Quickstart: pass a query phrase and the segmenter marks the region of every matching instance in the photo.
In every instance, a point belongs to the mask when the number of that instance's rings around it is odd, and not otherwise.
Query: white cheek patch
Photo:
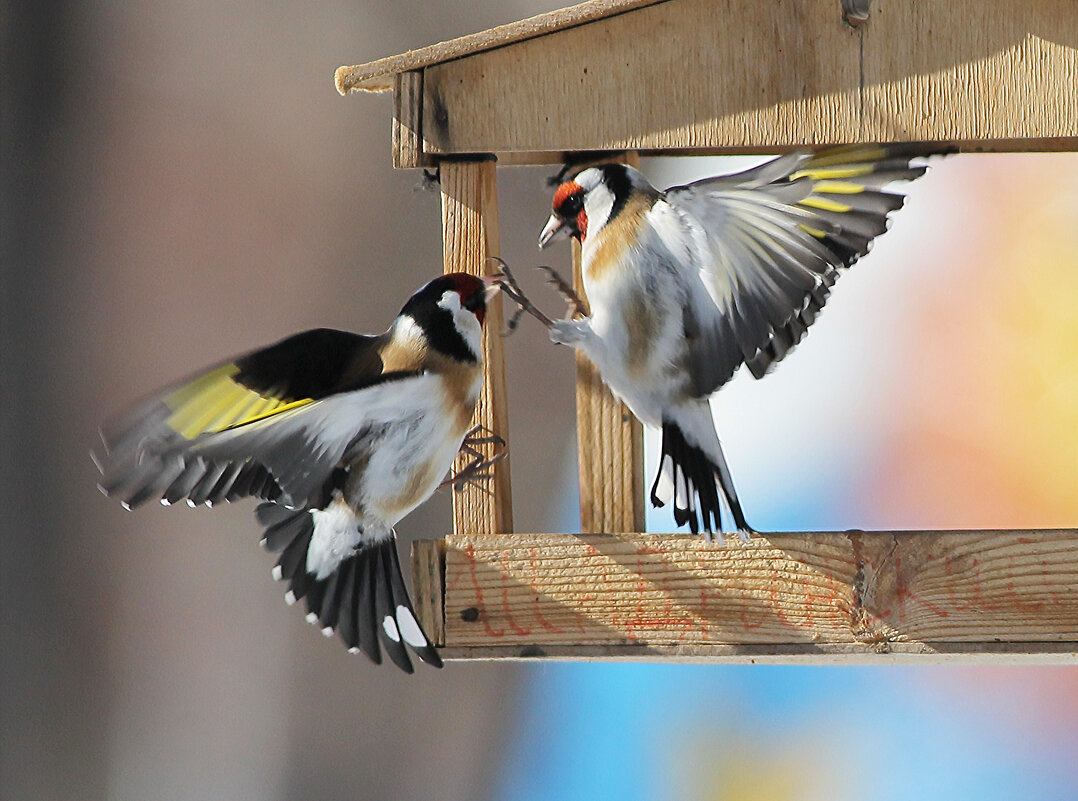
[[[396,329],[393,336],[403,341],[416,340],[422,340],[424,337],[423,331],[415,320],[410,315],[402,315],[397,318],[395,325]]]
[[[448,311],[453,315],[454,325],[474,355],[478,358],[481,354],[482,332],[481,327],[474,313],[462,307],[460,294],[455,291],[447,291],[438,302],[438,306]]]
[[[589,193],[585,202],[585,211],[587,215],[589,233],[597,232],[603,228],[608,220],[613,207],[614,197],[612,193],[603,186]]]
[[[456,290],[445,291],[436,305],[454,314],[462,308],[460,295]]]
[[[395,642],[400,642],[401,638],[396,622],[392,615],[387,615],[383,621],[383,629],[388,637]]]
[[[403,636],[404,640],[410,645],[417,648],[428,645],[427,640],[417,622],[409,609],[399,604],[396,609],[396,616],[400,632]]]

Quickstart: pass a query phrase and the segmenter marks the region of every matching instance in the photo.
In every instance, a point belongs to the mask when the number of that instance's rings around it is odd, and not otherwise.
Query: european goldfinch
[[[185,499],[193,506],[253,496],[264,501],[257,509],[258,521],[266,528],[263,545],[280,554],[273,575],[288,582],[289,603],[305,598],[309,620],[320,625],[327,636],[335,630],[348,647],[381,662],[379,639],[394,663],[407,672],[413,671],[405,643],[425,662],[440,668],[440,656],[419,625],[401,574],[393,526],[432,494],[448,472],[468,432],[482,382],[481,329],[488,299],[498,290],[496,284],[461,272],[435,278],[409,299],[387,332],[376,336],[326,329],[308,331],[210,368],[152,395],[101,429],[102,446],[92,455],[102,475],[100,489],[130,508],[157,497],[166,505]]]
[[[605,383],[644,424],[662,429],[661,464],[651,491],[651,501],[659,507],[673,499],[675,521],[694,531],[720,531],[720,493],[743,540],[750,533],[713,422],[708,397],[726,383],[743,362],[760,379],[800,341],[825,304],[840,269],[852,265],[887,227],[889,214],[903,205],[903,197],[884,188],[893,181],[916,179],[926,167],[911,165],[912,151],[896,147],[850,146],[817,153],[792,152],[744,172],[710,178],[658,192],[638,170],[618,163],[586,168],[558,186],[553,198],[553,212],[538,240],[541,248],[559,236],[569,235],[581,241],[583,279],[591,316],[554,322],[549,332],[554,342],[573,345],[595,363]]]

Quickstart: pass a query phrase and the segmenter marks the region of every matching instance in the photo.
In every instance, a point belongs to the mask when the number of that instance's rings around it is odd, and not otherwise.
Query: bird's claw
[[[455,474],[441,483],[438,488],[452,487],[456,492],[462,492],[469,484],[483,491],[490,492],[479,482],[493,477],[492,467],[507,456],[506,442],[502,437],[481,425],[476,425],[466,434],[461,446],[460,453],[472,459]],[[489,444],[501,449],[488,458],[476,446]]]
[[[518,305],[517,309],[507,323],[503,336],[509,335],[517,328],[520,318],[524,312],[528,312],[548,328],[552,325],[552,320],[531,303],[521,289],[515,277],[504,260],[499,257],[489,257],[499,265],[499,272],[495,275],[504,295]]]

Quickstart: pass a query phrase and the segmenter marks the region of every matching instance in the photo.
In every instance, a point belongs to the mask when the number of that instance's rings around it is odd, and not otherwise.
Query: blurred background
[[[148,390],[213,361],[316,325],[382,331],[409,293],[441,270],[439,200],[413,173],[390,168],[390,96],[338,97],[332,70],[557,8],[558,1],[440,2],[374,0],[307,4],[238,2],[39,2],[2,5],[2,211],[0,481],[0,715],[0,794],[5,799],[635,799],[1078,798],[1078,670],[1046,667],[802,667],[563,664],[452,664],[409,677],[350,656],[284,605],[248,502],[210,511],[148,506],[130,514],[98,494],[89,454],[99,422]],[[808,340],[766,381],[736,378],[713,403],[749,521],[761,530],[1055,527],[1078,526],[1078,155],[959,156],[935,162],[874,252],[843,278]],[[519,531],[574,531],[577,515],[572,358],[527,319],[508,344],[515,517]],[[533,242],[549,210],[548,168],[500,170],[501,254],[514,266],[538,262]],[[743,166],[741,162],[647,160],[643,168],[660,186]],[[451,523],[445,494],[400,524],[401,539],[441,536]],[[548,308],[561,307],[526,270],[517,270]],[[669,531],[671,521],[653,516],[648,528]],[[567,268],[568,250],[543,259]]]

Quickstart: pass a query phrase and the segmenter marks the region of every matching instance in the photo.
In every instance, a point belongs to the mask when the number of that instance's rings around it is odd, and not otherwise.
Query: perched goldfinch
[[[759,379],[800,341],[826,302],[839,273],[867,252],[873,239],[887,228],[888,214],[902,206],[904,197],[884,189],[892,181],[916,179],[926,168],[911,165],[912,152],[897,147],[853,146],[812,153],[792,152],[744,172],[710,178],[658,192],[637,169],[616,163],[584,169],[556,189],[551,216],[539,238],[540,248],[559,236],[570,235],[582,243],[583,282],[590,307],[589,318],[555,321],[549,332],[554,342],[573,345],[595,363],[604,381],[644,424],[662,429],[661,464],[650,495],[659,507],[673,499],[675,521],[694,531],[720,531],[720,493],[743,540],[753,531],[745,520],[713,422],[708,397],[726,383],[742,362]]]
[[[386,333],[372,336],[327,329],[308,331],[213,367],[153,395],[101,429],[102,447],[92,455],[102,475],[100,489],[130,508],[156,497],[165,505],[184,499],[193,506],[252,496],[263,500],[256,513],[265,530],[264,546],[280,555],[273,575],[289,583],[288,602],[306,598],[309,621],[319,623],[327,635],[336,630],[347,646],[381,662],[380,641],[397,667],[413,672],[405,643],[425,662],[440,668],[441,658],[418,624],[401,574],[393,526],[432,494],[449,471],[467,433],[482,383],[481,329],[488,299],[498,290],[496,284],[460,272],[436,278],[411,297]]]

